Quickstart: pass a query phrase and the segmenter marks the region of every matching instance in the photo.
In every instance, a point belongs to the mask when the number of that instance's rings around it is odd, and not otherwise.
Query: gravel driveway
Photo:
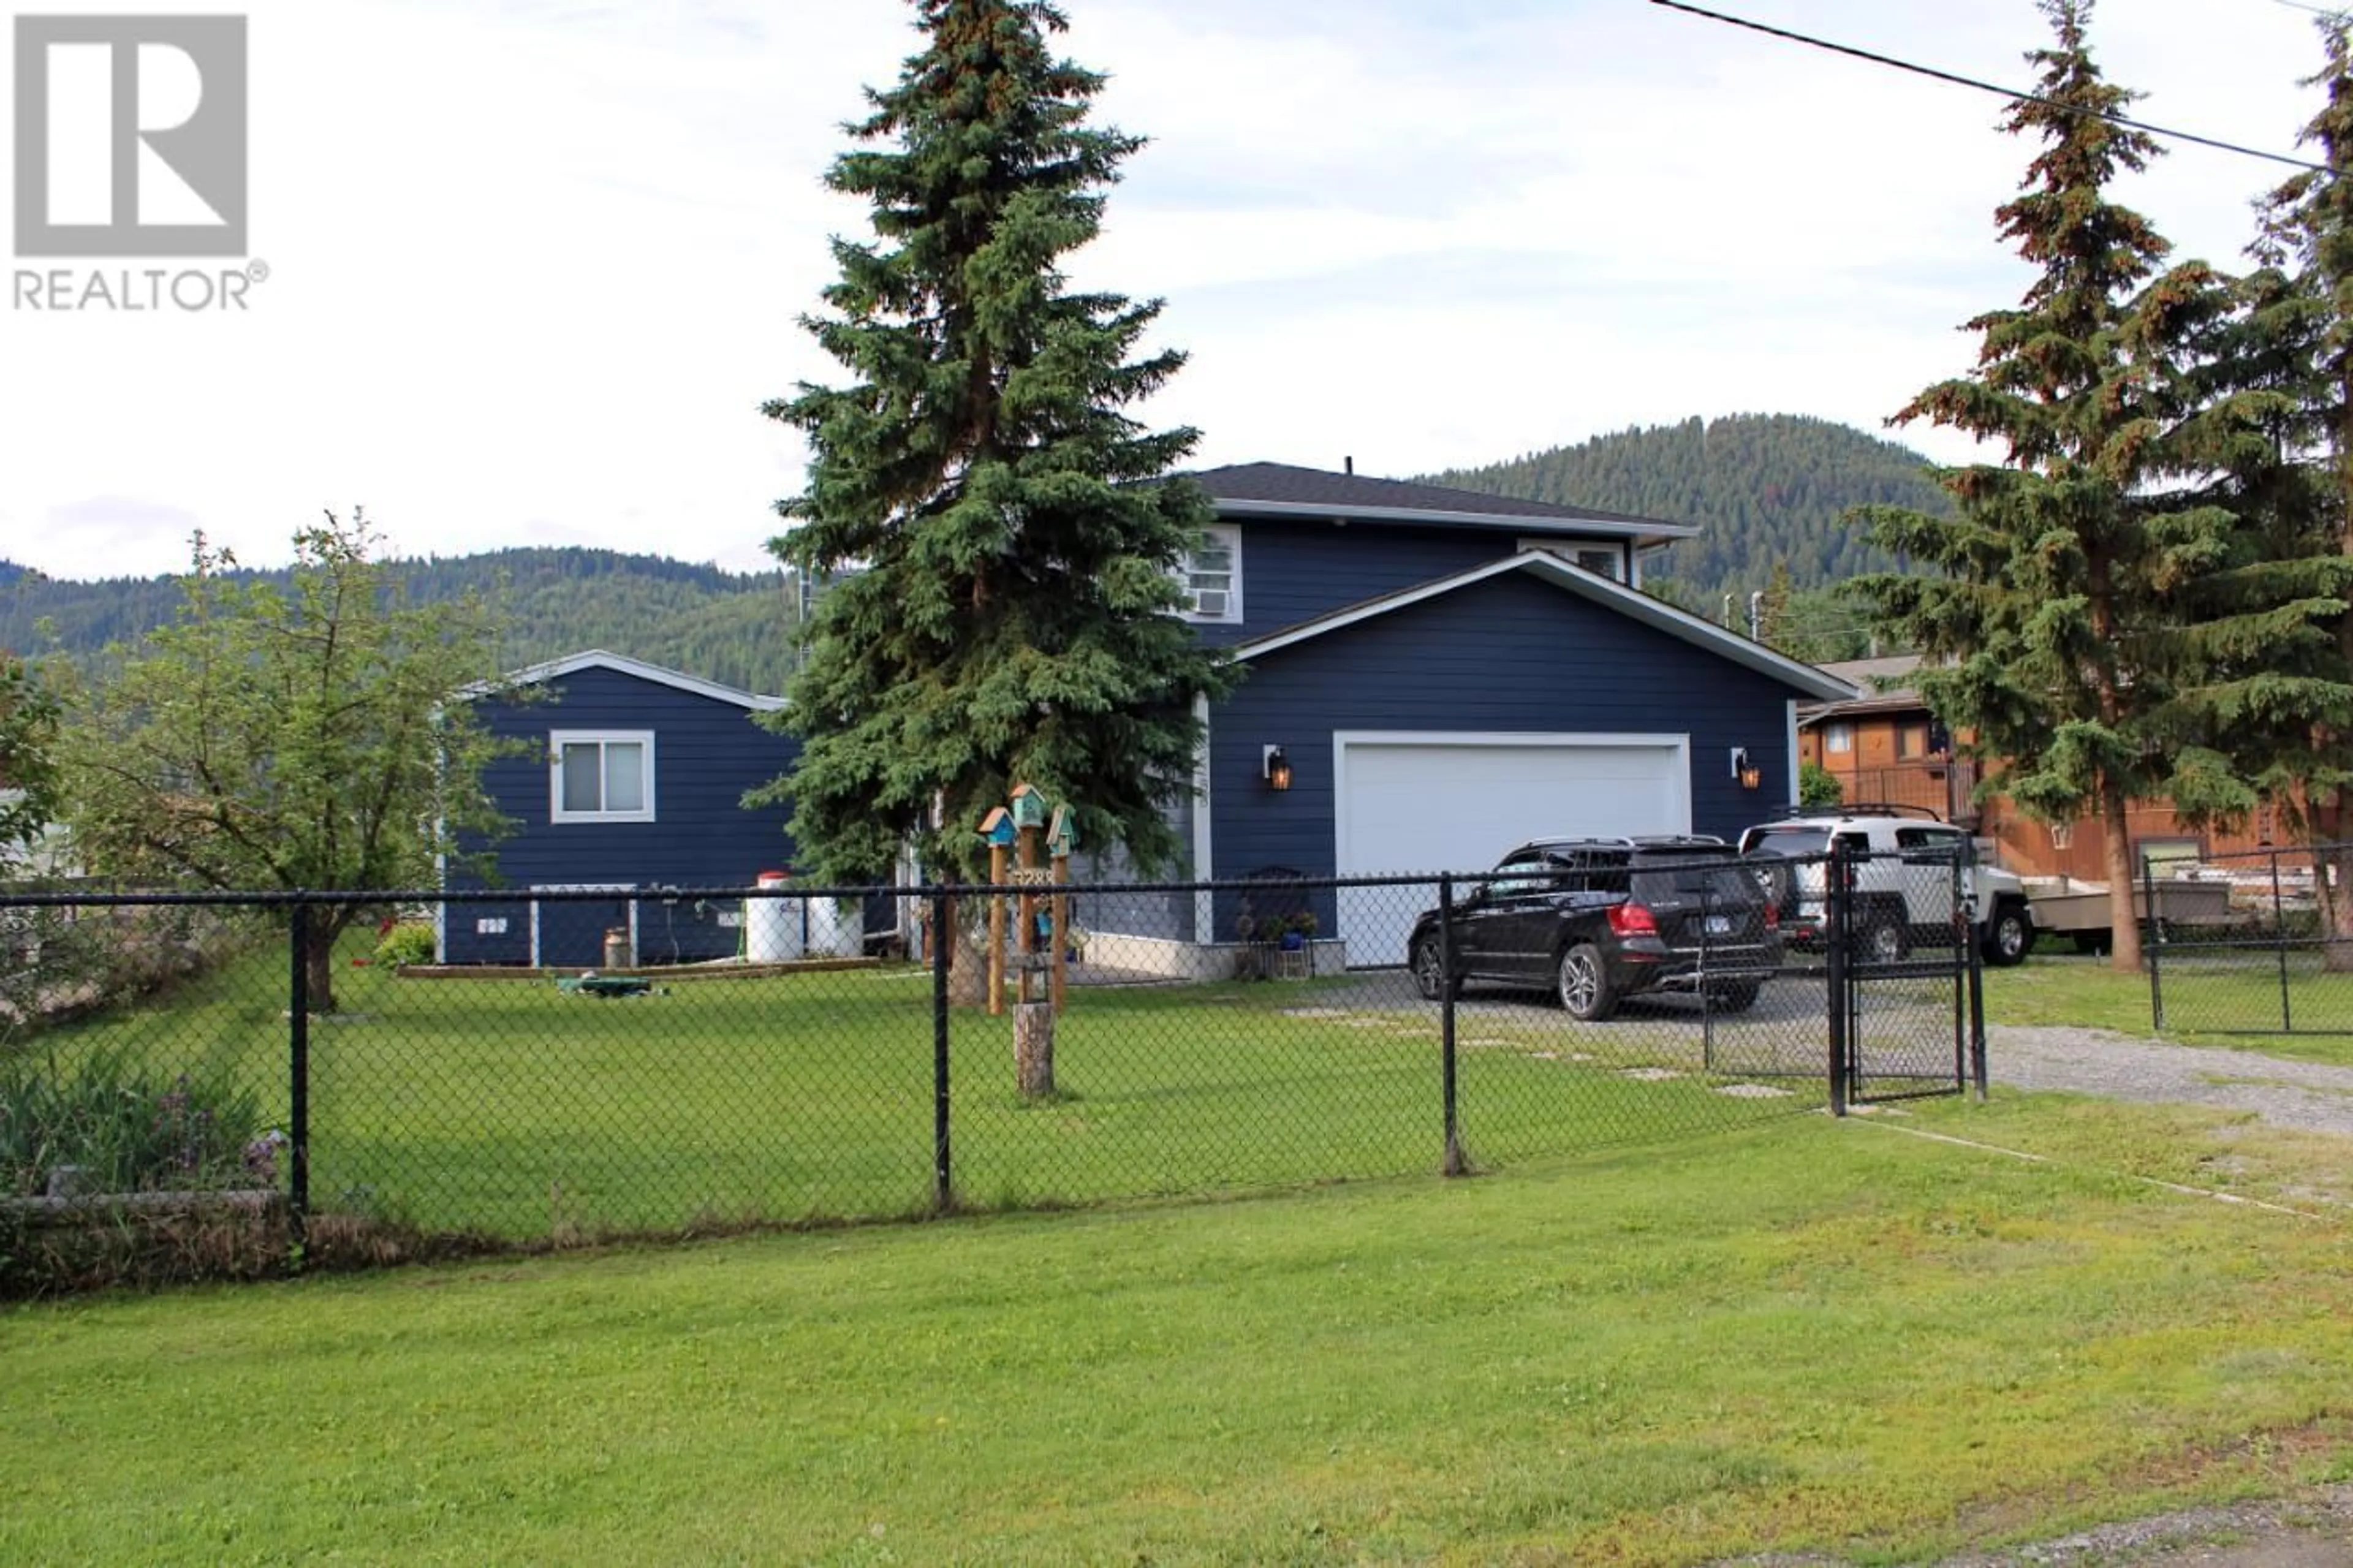
[[[2287,1060],[2253,1052],[2179,1046],[2088,1028],[1992,1026],[1989,1035],[1989,1068],[1994,1080],[2026,1089],[2070,1091],[2137,1101],[2195,1104],[2256,1114],[2267,1122],[2298,1130],[2353,1135],[2353,1068]]]

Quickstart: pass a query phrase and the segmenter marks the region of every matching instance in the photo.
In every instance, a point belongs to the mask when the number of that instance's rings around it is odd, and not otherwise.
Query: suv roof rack
[[[1836,803],[1827,805],[1784,805],[1768,812],[1768,819],[1774,821],[1819,817],[1829,818],[1865,816],[1910,816],[1944,824],[1947,819],[1933,808],[1905,803],[1858,801]]]
[[[1729,843],[1718,836],[1704,834],[1636,836],[1630,842],[1636,848],[1711,847],[1730,848]]]

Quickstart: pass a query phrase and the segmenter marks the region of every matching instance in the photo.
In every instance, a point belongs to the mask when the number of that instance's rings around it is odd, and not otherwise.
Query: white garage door
[[[1682,736],[1343,733],[1335,736],[1337,866],[1340,876],[1482,871],[1519,843],[1543,837],[1597,837],[1683,833],[1691,830],[1688,745]],[[1351,965],[1402,964],[1412,920],[1434,895],[1408,888],[1341,889],[1337,911]]]

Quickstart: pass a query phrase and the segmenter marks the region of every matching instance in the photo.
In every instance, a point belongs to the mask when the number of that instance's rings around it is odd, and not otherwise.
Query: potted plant
[[[1302,910],[1290,917],[1283,922],[1280,941],[1282,948],[1286,951],[1300,951],[1314,938],[1320,927],[1319,918],[1310,910]]]

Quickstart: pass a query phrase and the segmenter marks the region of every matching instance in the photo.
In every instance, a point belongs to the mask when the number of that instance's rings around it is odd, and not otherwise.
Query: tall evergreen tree
[[[2246,305],[2223,362],[2234,388],[2270,397],[2263,443],[2253,444],[2251,484],[2278,532],[2295,538],[2309,553],[2335,557],[2341,570],[2353,552],[2353,36],[2344,15],[2319,19],[2325,65],[2306,85],[2321,89],[2324,101],[2302,135],[2327,170],[2300,173],[2272,192],[2263,205],[2262,235],[2252,251],[2260,267],[2245,282]],[[2340,842],[2353,832],[2353,730],[2342,705],[2318,704],[2282,723],[2280,797],[2295,826],[2319,842]],[[2316,886],[2333,942],[2327,951],[2330,968],[2353,968],[2353,856],[2336,849]],[[2340,679],[2353,668],[2353,615],[2338,614],[2332,647],[2297,648],[2305,662],[2331,661]],[[2343,572],[2334,591],[2345,593]]]
[[[2190,819],[2243,813],[2255,793],[2231,750],[2249,704],[2264,699],[2250,683],[2258,649],[2326,611],[2267,574],[2258,539],[2211,479],[2219,426],[2190,431],[2200,405],[2179,366],[2184,340],[2211,326],[2228,297],[2222,280],[2195,262],[2156,276],[2170,247],[2144,217],[2107,198],[2109,182],[2158,153],[2152,138],[2108,121],[2135,97],[2101,76],[2085,40],[2091,0],[2042,0],[2055,39],[2029,57],[2040,69],[2036,98],[2014,104],[2005,128],[2042,141],[2019,195],[1998,210],[1999,230],[2040,273],[2020,305],[1970,321],[1982,341],[1973,374],[1927,388],[1896,418],[1924,418],[2007,447],[2008,460],[1941,471],[1957,514],[1948,519],[1884,506],[1864,510],[1875,542],[1936,571],[1870,576],[1857,586],[1884,626],[1926,656],[1916,684],[1932,708],[1999,766],[1986,784],[2046,820],[2092,816],[2103,827],[2118,968],[2139,964],[2127,802],[2166,795]]]
[[[761,793],[787,802],[807,868],[830,881],[883,878],[911,837],[934,869],[976,876],[986,864],[975,826],[1020,781],[1073,806],[1082,846],[1122,845],[1139,865],[1166,865],[1179,848],[1166,812],[1191,786],[1198,698],[1227,689],[1229,672],[1179,618],[1176,570],[1213,513],[1198,485],[1166,477],[1197,441],[1189,427],[1152,433],[1124,411],[1160,387],[1184,363],[1179,353],[1136,353],[1160,304],[1070,289],[1060,259],[1097,237],[1107,187],[1140,140],[1085,122],[1103,79],[1050,52],[1065,18],[1042,0],[916,0],[924,46],[851,133],[860,145],[837,158],[827,184],[871,202],[875,242],[835,241],[839,277],[823,294],[831,313],[803,323],[853,378],[839,388],[805,384],[765,411],[805,432],[813,452],[806,490],[778,506],[792,525],[770,548],[797,572],[817,575],[857,566],[822,598],[783,722],[805,742],[796,772]]]

